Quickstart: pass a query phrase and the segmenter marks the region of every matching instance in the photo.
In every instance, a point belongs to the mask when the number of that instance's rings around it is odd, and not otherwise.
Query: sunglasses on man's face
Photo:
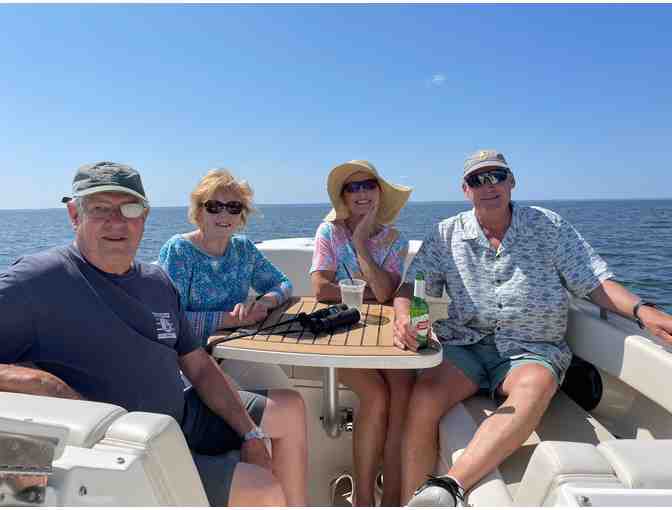
[[[378,187],[378,183],[377,179],[367,179],[360,181],[352,181],[343,185],[343,191],[349,193],[355,193],[362,190],[370,191]]]
[[[206,211],[211,214],[219,214],[225,209],[229,214],[234,215],[240,215],[244,207],[244,206],[241,202],[237,201],[222,202],[218,200],[208,200],[202,204]]]
[[[101,220],[109,220],[117,210],[124,219],[139,219],[145,212],[146,208],[144,204],[140,203],[128,203],[117,206],[112,206],[107,204],[92,203],[84,206],[85,214],[94,219]]]
[[[495,169],[482,173],[468,176],[465,180],[470,188],[478,188],[486,184],[493,185],[503,182],[507,179],[509,172],[504,169]]]

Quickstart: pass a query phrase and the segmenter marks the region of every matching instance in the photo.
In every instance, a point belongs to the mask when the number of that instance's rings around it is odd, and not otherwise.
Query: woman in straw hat
[[[358,278],[367,281],[364,298],[382,303],[391,300],[400,282],[409,242],[391,224],[408,199],[412,188],[388,183],[368,161],[354,160],[335,167],[328,176],[328,191],[333,208],[317,230],[312,265],[310,271],[313,290],[319,301],[341,301],[338,281],[347,278]],[[357,506],[373,506],[377,469],[382,455],[384,486],[381,506],[398,506],[400,502],[400,459],[401,439],[408,401],[414,380],[414,372],[401,370],[339,369],[339,378],[358,395],[360,406],[355,418],[353,446],[355,481],[353,504]]]

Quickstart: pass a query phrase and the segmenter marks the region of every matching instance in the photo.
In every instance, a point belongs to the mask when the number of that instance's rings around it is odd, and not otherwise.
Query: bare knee
[[[409,417],[416,416],[425,420],[431,417],[437,420],[441,417],[444,412],[444,406],[440,405],[441,397],[441,392],[446,393],[450,389],[440,387],[432,381],[423,380],[419,380],[415,385],[412,392],[409,404]]]
[[[299,431],[305,431],[306,415],[306,410],[304,401],[300,394],[293,390],[270,390],[261,423],[261,428],[268,433],[272,438],[276,439],[288,437],[299,437]]]
[[[544,366],[533,363],[529,363],[514,369],[506,379],[504,389],[508,389],[508,394],[512,396],[519,396],[548,404],[557,390],[558,386],[555,376],[549,369]]]
[[[389,406],[390,394],[387,384],[381,379],[379,379],[374,383],[367,385],[365,389],[360,390],[357,394],[360,402],[360,411],[363,407],[369,413],[373,413],[381,415],[386,415]]]
[[[393,404],[400,402],[408,402],[413,391],[415,380],[415,374],[411,372],[400,374],[389,373],[393,371],[386,371],[384,376],[389,387],[389,397]]]
[[[269,397],[284,408],[287,413],[296,418],[304,418],[306,409],[305,404],[302,396],[297,391],[288,389],[282,389],[280,390],[271,390],[269,393]]]

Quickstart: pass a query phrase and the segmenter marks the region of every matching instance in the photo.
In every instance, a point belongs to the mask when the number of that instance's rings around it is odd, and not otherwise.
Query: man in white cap
[[[554,212],[537,207],[522,206],[510,201],[515,179],[504,156],[495,150],[482,150],[469,157],[464,166],[462,189],[474,208],[438,223],[426,238],[411,264],[395,300],[395,344],[402,348],[418,349],[409,318],[411,284],[419,270],[425,274],[427,296],[440,297],[445,289],[450,298],[447,318],[435,321],[432,334],[442,343],[444,356],[442,365],[420,372],[409,405],[402,451],[402,500],[411,506],[456,505],[463,503],[467,491],[517,449],[536,427],[563,379],[573,356],[565,340],[569,302],[566,290],[579,297],[587,296],[602,307],[631,317],[665,341],[672,343],[672,317],[634,295],[613,280],[605,262],[569,223]],[[482,390],[505,399],[502,405],[508,412],[493,413],[479,428],[463,453],[444,476],[426,476],[434,471],[438,449],[438,423],[452,406]]]
[[[176,288],[159,266],[134,261],[150,206],[137,170],[114,162],[100,162],[79,168],[73,182],[73,199],[64,197],[75,234],[75,243],[18,259],[0,278],[0,391],[109,402],[131,411],[155,412],[172,416],[181,426],[212,506],[283,506],[291,503],[305,506],[307,453],[304,403],[294,391],[276,392],[271,400],[260,394],[235,391],[216,363],[200,345],[183,313]],[[194,386],[185,390],[180,369]],[[266,447],[265,438],[272,440],[272,459]],[[238,449],[241,455],[224,455]]]

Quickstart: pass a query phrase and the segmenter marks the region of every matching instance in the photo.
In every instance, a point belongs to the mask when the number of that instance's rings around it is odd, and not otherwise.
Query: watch
[[[244,434],[243,439],[244,442],[254,439],[264,439],[268,437],[263,431],[260,427],[256,426]]]
[[[646,301],[640,299],[633,307],[633,313],[634,319],[637,324],[641,329],[645,329],[645,327],[638,315],[639,309],[643,306],[649,306],[655,308],[659,308],[655,303]]]

